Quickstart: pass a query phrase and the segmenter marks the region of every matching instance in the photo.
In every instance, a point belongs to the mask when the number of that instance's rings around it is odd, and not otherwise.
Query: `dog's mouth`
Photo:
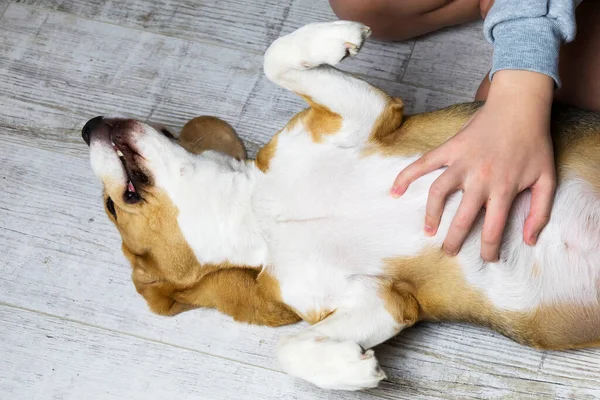
[[[127,177],[127,182],[124,194],[124,201],[130,204],[138,203],[141,199],[140,193],[136,187],[142,182],[147,182],[147,177],[136,166],[135,157],[142,157],[130,147],[123,143],[116,144],[111,134],[110,143],[117,156],[118,156]]]
[[[92,166],[97,174],[104,182],[105,178],[123,180],[123,201],[128,204],[134,204],[143,200],[143,194],[151,184],[150,179],[144,168],[146,161],[138,149],[139,136],[146,130],[142,123],[129,119],[96,117],[87,122],[82,131],[83,140],[91,147],[92,157]],[[119,159],[118,163],[114,158],[111,162],[111,152]]]

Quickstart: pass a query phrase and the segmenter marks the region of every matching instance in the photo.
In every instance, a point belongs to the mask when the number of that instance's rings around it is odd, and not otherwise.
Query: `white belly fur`
[[[316,145],[303,131],[280,135],[276,156],[271,161],[269,172],[261,177],[253,200],[269,245],[271,273],[279,280],[283,301],[301,312],[323,309],[336,309],[352,303],[383,270],[383,259],[394,257],[416,256],[428,247],[441,246],[461,197],[460,192],[449,198],[438,234],[433,238],[426,237],[422,231],[428,188],[441,171],[432,173],[416,181],[400,199],[389,196],[389,189],[397,173],[415,158],[364,156],[358,149],[342,149],[327,145]],[[526,246],[522,239],[523,226],[529,207],[529,193],[524,193],[516,201],[505,233],[499,262],[485,264],[479,256],[482,221],[477,224],[457,257],[468,282],[481,290],[497,308],[515,311],[529,311],[541,305],[563,303],[586,305],[598,304],[600,289],[600,202],[587,183],[573,178],[559,186],[550,222],[541,234],[535,247]]]

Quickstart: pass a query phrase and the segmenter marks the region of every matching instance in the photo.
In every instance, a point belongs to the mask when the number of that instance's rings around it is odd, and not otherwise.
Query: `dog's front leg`
[[[137,267],[132,274],[132,280],[138,293],[143,296],[152,312],[165,316],[173,316],[192,309],[197,308],[197,306],[180,302],[174,299],[175,287],[172,283],[146,273]]]
[[[300,318],[294,311],[281,302],[276,291],[270,290],[268,275],[264,274],[259,277],[259,271],[248,268],[230,268],[228,269],[221,269],[208,274],[195,284],[173,294],[173,298],[179,302],[196,306],[214,308],[232,317],[237,321],[254,324],[271,326],[275,327],[298,322]]]
[[[407,297],[402,307],[405,314],[400,323],[397,315],[393,316],[386,307],[386,302],[373,291],[357,297],[353,306],[338,310],[322,321],[299,333],[280,338],[277,351],[278,359],[284,370],[291,375],[301,378],[325,389],[348,390],[358,390],[376,387],[386,374],[380,369],[373,350],[368,349],[394,336],[403,329],[415,323],[418,313],[418,306],[412,297]]]
[[[328,135],[315,135],[318,141],[327,140],[344,147],[357,146],[387,134],[398,128],[402,120],[402,102],[389,96],[366,82],[332,67],[348,56],[353,56],[358,53],[365,39],[370,33],[370,29],[360,23],[345,21],[335,22],[309,24],[290,34],[277,39],[265,53],[264,70],[267,77],[276,84],[302,96],[311,106],[304,122],[308,130],[323,132]]]

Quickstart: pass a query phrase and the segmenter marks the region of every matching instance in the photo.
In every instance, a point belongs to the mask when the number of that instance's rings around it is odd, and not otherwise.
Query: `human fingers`
[[[406,191],[410,184],[420,177],[443,166],[445,162],[439,147],[431,152],[427,153],[409,165],[400,172],[396,178],[392,187],[391,192],[392,196],[397,197],[401,196]]]
[[[485,201],[485,197],[482,191],[465,191],[464,195],[449,229],[448,233],[444,242],[444,251],[449,255],[456,255],[460,249],[483,205]]]
[[[481,239],[482,243],[481,248],[481,256],[484,261],[492,262],[498,260],[499,249],[509,213],[516,194],[514,191],[506,190],[491,195],[487,203],[485,216]]]
[[[531,188],[531,202],[530,211],[524,226],[524,241],[529,245],[535,245],[540,232],[549,221],[553,202],[556,184],[554,176],[540,178]]]
[[[429,190],[426,207],[425,224],[425,233],[431,236],[436,234],[443,212],[446,200],[449,195],[458,189],[460,185],[461,175],[455,168],[449,168],[434,181]]]

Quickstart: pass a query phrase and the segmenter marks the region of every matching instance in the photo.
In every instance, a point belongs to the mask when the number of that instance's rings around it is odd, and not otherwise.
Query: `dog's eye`
[[[165,136],[170,139],[174,139],[174,135],[167,129],[163,127],[163,128],[160,129],[160,132]]]
[[[115,219],[117,218],[115,207],[113,200],[109,197],[107,197],[106,202],[106,207],[108,211],[112,214]]]

